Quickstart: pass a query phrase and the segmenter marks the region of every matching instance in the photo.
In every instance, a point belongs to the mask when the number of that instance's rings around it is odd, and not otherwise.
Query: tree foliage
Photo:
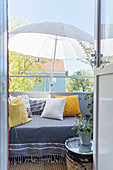
[[[87,64],[90,64],[93,70],[94,65],[91,63],[91,54],[95,53],[94,52],[94,48],[93,44],[89,43],[91,44],[85,44],[83,41],[79,40],[78,39],[79,44],[82,48],[86,54],[86,59],[80,59],[81,61]]]
[[[79,91],[83,92],[87,91],[88,92],[93,91],[94,83],[94,79],[90,78],[69,78],[71,79],[67,79],[66,82],[66,91]],[[92,68],[92,72],[93,70],[94,65],[91,62],[91,54],[94,53],[94,48],[93,44],[91,44],[87,45],[87,44],[80,40],[78,40],[79,44],[82,48],[86,54],[86,59],[79,59],[80,61],[86,63],[84,64],[89,64]],[[93,76],[93,73],[89,70],[82,70],[78,71],[75,74],[74,72],[74,76]]]
[[[41,75],[44,71],[41,68],[41,67],[38,63],[34,61],[34,57],[30,56],[25,56],[21,54],[14,52],[9,52],[9,75],[36,75],[38,74],[39,76],[41,71]],[[10,77],[9,80],[9,90],[12,91],[24,91],[37,90],[35,89],[35,85],[36,81],[38,84],[38,88],[41,87],[42,87],[42,81],[44,81],[40,78],[26,78],[20,77],[22,78],[18,77]]]
[[[10,17],[9,19],[8,28],[9,32],[21,27],[29,24],[30,23],[23,18],[19,17]]]
[[[94,81],[92,78],[70,78],[66,80],[66,91],[79,91],[83,92],[87,91],[88,92],[93,91]],[[86,76],[90,75],[88,76],[93,76],[93,72],[92,74],[89,70],[79,70],[81,71],[76,71],[78,72],[74,73],[74,76]]]
[[[13,52],[9,51],[9,75],[31,75],[29,74],[33,75],[40,74],[40,72],[43,73],[43,70],[42,70],[40,65],[36,62],[34,60],[35,57],[23,55],[16,52]],[[32,78],[14,77],[10,77],[9,80],[9,90],[12,91],[27,91],[36,90],[35,88],[35,84],[37,81],[38,85],[38,89],[40,87],[42,87],[42,83],[43,79],[39,78]],[[11,17],[9,20],[9,31],[10,31],[14,30],[22,26],[29,24],[24,18],[18,17]]]

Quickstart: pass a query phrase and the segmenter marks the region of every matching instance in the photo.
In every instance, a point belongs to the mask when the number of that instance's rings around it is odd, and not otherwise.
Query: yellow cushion
[[[28,118],[28,114],[26,110],[26,108],[24,102],[20,96],[19,96],[10,103],[9,104],[9,129],[12,127],[14,127],[18,125],[24,124],[32,120],[33,119]]]
[[[55,95],[55,98],[61,98],[66,97],[66,102],[63,115],[65,117],[70,117],[74,116],[75,118],[75,116],[80,117],[83,115],[80,113],[79,101],[78,100],[78,95],[72,96],[59,96]]]

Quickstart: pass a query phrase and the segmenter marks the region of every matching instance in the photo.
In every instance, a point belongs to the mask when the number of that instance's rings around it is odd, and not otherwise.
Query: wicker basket
[[[67,167],[65,163],[59,162],[51,163],[53,162],[45,162],[44,160],[44,162],[37,164],[39,163],[31,163],[31,162],[19,164],[13,165],[10,164],[9,166],[9,170],[67,170]]]
[[[87,162],[87,159],[83,160],[86,162],[84,163],[83,164],[81,159],[81,164],[76,161],[75,161],[72,159],[66,154],[66,158],[67,168],[69,170],[93,170],[93,163],[91,163]]]

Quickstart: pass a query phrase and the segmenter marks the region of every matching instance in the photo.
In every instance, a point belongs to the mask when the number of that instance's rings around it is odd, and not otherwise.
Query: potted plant
[[[76,130],[77,128],[77,136],[79,133],[80,143],[84,145],[89,145],[90,143],[93,130],[93,121],[94,120],[90,119],[88,121],[84,119],[86,118],[80,118],[78,122],[77,120],[76,123],[72,129],[72,130]]]

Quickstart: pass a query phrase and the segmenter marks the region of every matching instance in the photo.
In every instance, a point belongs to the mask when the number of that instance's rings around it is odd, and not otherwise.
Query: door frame
[[[99,104],[99,95],[98,97],[99,91],[99,76],[97,74],[97,70],[100,70],[100,66],[101,52],[101,0],[96,0],[95,3],[95,11],[96,9],[95,16],[96,23],[95,27],[96,35],[95,34],[96,46],[95,48],[96,52],[96,67],[94,71],[94,119],[93,117],[94,121],[94,133],[93,133],[94,135],[93,140],[94,144],[93,157],[93,168],[94,170],[98,170],[98,127],[99,123],[98,119],[99,115],[98,116]]]
[[[95,86],[94,101],[94,154],[93,156],[94,160],[93,158],[94,164],[94,170],[99,170],[98,164],[99,146],[98,148],[99,142],[99,113],[98,115],[99,111],[99,78],[104,75],[108,75],[113,74],[113,64],[109,64],[111,65],[106,65],[102,67],[96,68],[95,71]]]
[[[96,30],[96,35],[95,40],[96,38],[96,67],[94,71],[94,77],[95,81],[94,86],[94,145],[93,162],[93,169],[95,170],[99,170],[98,163],[98,158],[99,150],[98,146],[99,142],[99,79],[101,76],[106,75],[113,74],[113,64],[105,65],[101,66],[101,6],[102,0],[96,0],[97,3],[95,7],[97,10],[96,17],[96,21],[97,19],[96,24],[97,24],[95,28]]]
[[[7,78],[8,74],[7,62],[8,56],[8,34],[8,22],[7,13],[8,15],[7,9],[8,11],[7,4],[7,0],[0,0],[0,169],[3,170],[7,170],[8,168],[8,106],[7,108],[8,104],[8,83],[7,85],[8,76]]]

